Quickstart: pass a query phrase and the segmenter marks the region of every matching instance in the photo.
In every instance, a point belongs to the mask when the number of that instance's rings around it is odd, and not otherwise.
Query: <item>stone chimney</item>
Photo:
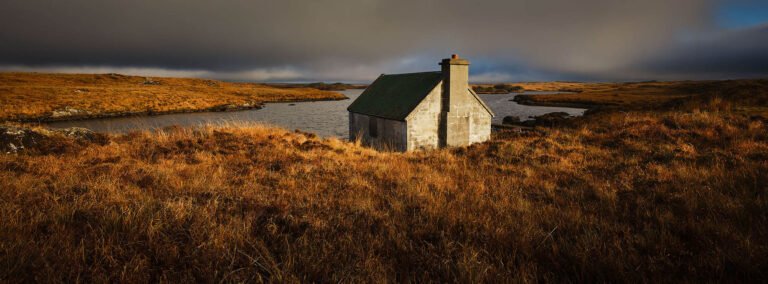
[[[441,112],[439,120],[438,138],[439,138],[439,147],[468,145],[469,141],[469,116],[471,112],[471,106],[468,80],[469,66],[469,61],[465,59],[461,59],[458,55],[454,54],[449,58],[444,59],[440,62],[443,79],[441,102]]]
[[[468,83],[469,61],[465,59],[461,59],[457,54],[453,54],[450,58],[443,59],[440,64],[444,80],[443,91],[443,111],[451,111],[453,106],[464,103],[462,100],[469,87]]]

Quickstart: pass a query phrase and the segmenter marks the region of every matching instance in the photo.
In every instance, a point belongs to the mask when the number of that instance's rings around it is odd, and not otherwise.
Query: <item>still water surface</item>
[[[233,122],[257,122],[274,125],[291,130],[298,129],[307,132],[311,132],[326,137],[337,137],[346,138],[348,134],[348,113],[345,109],[362,93],[362,89],[341,91],[350,100],[286,103],[270,103],[259,109],[230,112],[211,112],[170,114],[164,115],[97,119],[55,122],[48,124],[54,128],[82,127],[101,132],[122,133],[137,130],[148,130],[161,128],[174,125],[183,126],[198,126],[208,124],[223,124]],[[575,116],[583,115],[585,109],[558,107],[527,106],[518,104],[510,100],[520,92],[513,94],[497,94],[479,95],[497,116],[493,118],[493,123],[501,123],[504,117],[509,115],[518,116],[524,121],[529,117],[554,112],[565,112]],[[524,92],[523,94],[549,95],[555,92]]]

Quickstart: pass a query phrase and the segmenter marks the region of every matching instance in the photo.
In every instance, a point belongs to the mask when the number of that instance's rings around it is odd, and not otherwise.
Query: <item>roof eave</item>
[[[375,117],[381,119],[389,120],[394,121],[407,122],[405,118],[401,119],[397,119],[375,115],[362,113],[352,111],[348,111],[351,113],[368,116],[371,117]]]
[[[471,88],[468,88],[469,91],[478,101],[486,110],[491,116],[491,117],[495,117],[495,113],[489,108],[479,96],[479,95],[474,92]]]

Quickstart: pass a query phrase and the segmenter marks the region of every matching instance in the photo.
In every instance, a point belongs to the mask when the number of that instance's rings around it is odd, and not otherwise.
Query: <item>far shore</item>
[[[536,96],[537,95],[517,95],[511,100],[521,105],[534,106],[559,107],[576,108],[586,109],[590,109],[601,106],[597,104],[580,103],[576,103],[559,101],[537,101],[529,98]]]
[[[47,116],[37,117],[21,117],[14,120],[5,120],[10,121],[26,123],[43,123],[67,121],[73,121],[95,119],[117,118],[124,117],[154,116],[163,115],[186,113],[224,112],[229,112],[249,110],[259,109],[263,108],[265,104],[272,103],[293,103],[304,102],[327,101],[348,100],[348,96],[343,98],[313,99],[303,99],[279,101],[271,101],[263,102],[257,105],[248,106],[226,105],[215,106],[210,108],[192,109],[183,109],[164,111],[158,111],[150,110],[130,112],[100,113],[95,114],[77,115],[58,117]]]
[[[255,83],[235,83],[212,80],[184,78],[166,78],[131,76],[116,74],[51,74],[29,73],[0,73],[0,121],[33,122],[46,122],[180,113],[233,111],[263,108],[264,103],[342,100],[349,98],[337,92],[298,86],[284,87]]]

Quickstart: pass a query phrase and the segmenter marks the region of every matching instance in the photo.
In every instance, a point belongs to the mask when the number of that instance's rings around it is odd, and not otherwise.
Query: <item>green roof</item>
[[[404,120],[413,110],[437,85],[442,80],[442,76],[441,72],[425,72],[421,73],[412,73],[404,74],[382,75],[371,84],[347,109],[351,112],[395,120]]]

